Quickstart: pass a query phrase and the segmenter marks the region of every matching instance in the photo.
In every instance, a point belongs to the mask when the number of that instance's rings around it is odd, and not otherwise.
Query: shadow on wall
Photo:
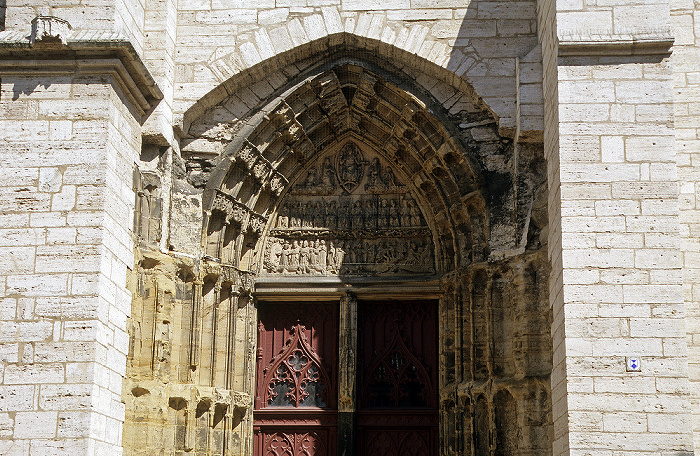
[[[462,111],[459,129],[461,139],[480,164],[486,187],[486,199],[490,210],[491,248],[500,243],[494,236],[509,232],[493,228],[517,225],[515,242],[527,252],[539,249],[546,241],[546,188],[541,133],[541,63],[537,39],[536,2],[531,0],[502,1],[490,0],[471,0],[461,20],[437,21],[430,32],[437,37],[449,37],[449,32],[459,27],[447,68],[470,84],[497,118],[491,122],[478,121]],[[549,322],[546,293],[515,296],[522,290],[546,289],[548,269],[527,265],[528,273],[518,278],[507,273],[503,276],[484,272],[473,275],[468,286],[472,289],[471,307],[472,339],[471,353],[464,355],[464,388],[470,392],[458,394],[457,402],[461,407],[463,438],[457,438],[454,444],[455,453],[480,456],[516,454],[531,451],[535,454],[552,454],[551,398],[549,384],[551,352],[548,334]],[[522,363],[528,365],[525,383],[514,382]],[[520,124],[521,115],[528,120]],[[518,302],[525,307],[517,309]],[[520,128],[528,131],[521,135]]]
[[[536,2],[532,0],[504,1],[483,0],[470,0],[459,25],[452,52],[447,68],[471,84],[499,119],[499,126],[501,133],[511,136],[515,133],[516,124],[518,71],[516,59],[523,59],[537,48]],[[458,19],[450,21],[440,20],[432,27],[431,32],[436,38],[452,38]]]
[[[499,231],[503,239],[490,239],[491,249],[518,248],[535,243],[540,243],[539,233],[548,222],[534,206],[533,190],[538,186],[523,177],[525,170],[517,158],[530,154],[530,146],[520,146],[516,152],[516,143],[541,143],[542,118],[541,61],[537,37],[536,4],[534,0],[501,1],[495,0],[471,0],[463,12],[464,16],[460,19],[436,21],[430,32],[437,38],[451,38],[457,32],[447,68],[472,86],[494,115],[495,121],[484,121],[482,117],[463,111],[459,113],[459,131],[462,141],[480,164],[486,187],[492,232]]]

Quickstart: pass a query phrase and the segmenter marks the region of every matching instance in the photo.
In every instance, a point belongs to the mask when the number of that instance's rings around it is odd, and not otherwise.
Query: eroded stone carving
[[[144,241],[150,243],[159,243],[161,236],[161,222],[162,200],[159,193],[160,189],[160,180],[155,174],[148,172],[141,172],[135,168],[134,173],[134,188],[136,195],[136,201],[134,213],[134,232]]]
[[[266,245],[263,270],[272,274],[309,274],[316,275],[339,274],[401,273],[433,273],[435,269],[432,243],[429,230],[414,199],[403,184],[399,182],[390,166],[376,156],[366,160],[364,154],[356,144],[348,142],[334,155],[327,156],[309,170],[301,183],[296,184],[290,196],[282,202]]]
[[[260,235],[267,221],[264,216],[255,212],[242,203],[236,200],[223,192],[217,191],[212,206],[212,211],[217,211],[222,212],[225,216],[226,224],[234,223],[241,226],[242,231],[248,230]]]
[[[382,164],[379,157],[373,157],[370,161],[366,161],[360,149],[354,143],[350,142],[343,147],[334,157],[327,156],[319,165],[315,166],[308,171],[305,179],[294,187],[293,193],[300,195],[330,195],[336,193],[339,186],[347,194],[351,194],[364,178],[364,192],[371,194],[394,193],[403,193],[407,191],[405,186],[398,182],[391,167]]]
[[[275,273],[324,275],[329,274],[394,273],[406,272],[417,273],[434,273],[432,247],[426,239],[411,239],[397,238],[327,240],[323,238],[293,239],[270,238],[264,266],[267,272]]]

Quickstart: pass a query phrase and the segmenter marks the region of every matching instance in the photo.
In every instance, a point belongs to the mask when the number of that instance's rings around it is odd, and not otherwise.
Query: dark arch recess
[[[438,273],[445,273],[484,256],[473,252],[484,252],[489,235],[485,185],[480,166],[468,147],[474,147],[474,140],[467,146],[439,103],[398,72],[379,68],[376,64],[343,57],[317,66],[285,85],[238,129],[234,138],[217,158],[215,168],[208,180],[203,200],[205,212],[203,238],[207,254],[240,269],[253,269],[246,256],[262,239],[269,221],[276,212],[279,203],[312,162],[320,159],[329,149],[350,137],[372,149],[386,160],[411,189],[433,234]],[[486,126],[497,122],[476,98],[467,110],[473,121]],[[464,240],[464,224],[471,225],[469,243]],[[501,148],[503,143],[499,137],[488,141]]]

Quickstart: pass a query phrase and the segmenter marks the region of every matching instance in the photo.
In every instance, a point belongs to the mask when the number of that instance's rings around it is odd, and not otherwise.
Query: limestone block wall
[[[700,291],[697,286],[700,281],[700,223],[700,217],[698,193],[700,189],[700,181],[698,173],[698,153],[700,153],[700,110],[697,105],[700,100],[700,70],[697,63],[700,58],[700,32],[698,11],[693,2],[675,1],[670,3],[671,15],[671,22],[675,39],[671,60],[674,77],[674,111],[675,145],[679,183],[680,228],[681,238],[681,255],[683,271],[683,290],[685,303],[689,374],[691,385],[691,393],[695,447],[700,447],[700,364],[698,360],[700,353]]]
[[[448,69],[471,84],[497,116],[502,127],[512,135],[516,127],[517,98],[516,77],[516,58],[524,57],[537,48],[535,10],[535,2],[528,0],[510,2],[474,1],[469,3],[449,1],[436,3],[419,0],[395,0],[388,2],[327,0],[316,2],[303,0],[232,2],[214,1],[183,2],[178,7],[177,22],[176,63],[174,108],[177,126],[187,127],[188,119],[200,115],[210,106],[202,103],[202,98],[233,76],[246,71],[251,73],[250,85],[262,78],[260,63],[269,59],[293,62],[310,53],[329,49],[343,42],[340,33],[361,38],[366,51],[390,58],[396,52],[406,52]],[[532,131],[541,131],[541,97],[538,91],[525,90],[520,93],[533,105],[528,112],[532,120],[522,124]]]
[[[582,66],[572,57],[559,59],[559,176],[561,184],[562,287],[563,309],[558,314],[565,345],[565,378],[568,404],[569,446],[572,454],[596,448],[601,450],[656,451],[667,450],[692,451],[687,397],[687,371],[683,319],[676,172],[671,128],[672,82],[668,59],[629,57],[592,57]],[[625,356],[643,356],[642,372],[626,373]]]
[[[77,74],[52,75],[51,79],[3,74],[0,96],[0,187],[0,374],[0,453],[7,455],[70,454],[121,454],[121,424],[124,419],[124,405],[121,400],[122,379],[125,374],[127,345],[126,320],[130,312],[131,294],[125,290],[127,269],[133,266],[133,249],[130,232],[134,200],[131,184],[132,169],[140,143],[140,126],[109,79]]]
[[[668,5],[632,6],[618,3],[544,2],[539,3],[545,87],[545,140],[549,171],[550,205],[550,302],[553,307],[554,372],[553,376],[554,454],[611,454],[675,452],[679,454],[693,453],[687,392],[688,378],[683,312],[677,175],[673,123],[674,82],[668,50],[671,44]],[[625,356],[642,356],[642,372],[626,372]],[[600,30],[581,30],[581,24],[600,24]]]
[[[172,111],[173,107],[175,62],[174,61],[176,30],[176,0],[163,1],[153,0],[146,0],[145,5],[145,16],[144,61],[163,94],[163,98],[156,108],[155,112],[150,114],[146,123],[143,128],[143,134],[146,141],[161,145],[175,145],[175,140],[172,125],[173,116]]]
[[[73,0],[47,0],[43,1],[5,0],[5,30],[12,31],[25,31],[29,34],[31,21],[38,16],[54,16],[69,22],[74,29],[81,30],[101,30],[115,32],[128,39],[139,54],[143,53],[144,41],[145,7],[145,0],[111,0],[95,2],[80,2]]]

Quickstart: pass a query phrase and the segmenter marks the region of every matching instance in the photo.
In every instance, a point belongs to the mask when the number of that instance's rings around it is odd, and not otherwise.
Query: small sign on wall
[[[640,372],[641,370],[641,358],[638,356],[628,356],[630,357],[626,357],[626,368],[627,372]]]

